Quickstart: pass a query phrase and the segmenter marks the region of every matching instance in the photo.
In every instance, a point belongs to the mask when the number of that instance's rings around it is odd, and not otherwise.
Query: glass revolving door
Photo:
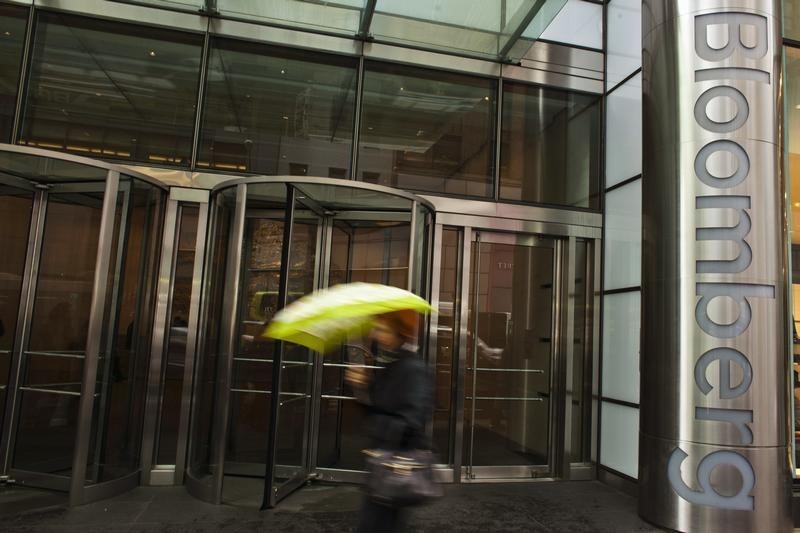
[[[224,184],[212,193],[214,251],[209,258],[205,310],[206,338],[200,353],[187,485],[191,493],[207,501],[272,506],[312,476],[353,481],[362,474],[361,414],[342,378],[347,366],[363,364],[363,345],[346,345],[324,356],[295,345],[263,339],[261,333],[276,311],[293,300],[318,289],[348,281],[369,281],[405,287],[425,296],[428,265],[427,253],[433,210],[424,200],[404,192],[378,186],[321,178],[252,178]]]
[[[39,150],[0,145],[0,201],[10,208],[0,216],[8,219],[2,226],[0,248],[13,251],[3,265],[1,310],[3,349],[3,421],[0,446],[3,473],[18,484],[68,491],[72,505],[103,498],[138,485],[141,425],[154,292],[154,264],[156,260],[166,191],[143,176],[96,161]]]

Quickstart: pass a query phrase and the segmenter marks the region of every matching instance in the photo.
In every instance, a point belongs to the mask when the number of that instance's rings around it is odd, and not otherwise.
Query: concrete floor
[[[181,487],[141,487],[115,498],[71,509],[56,504],[44,509],[29,509],[11,513],[13,505],[4,505],[0,529],[9,532],[72,532],[81,533],[106,532],[189,532],[202,531],[315,533],[313,532],[354,532],[362,495],[358,486],[313,484],[294,493],[274,510],[261,512],[251,506],[211,505],[195,500]],[[599,482],[555,482],[449,485],[446,497],[430,505],[413,509],[409,530],[417,532],[537,532],[621,533],[661,531],[637,518],[635,499]],[[10,493],[0,496],[0,504],[4,496],[20,499]]]

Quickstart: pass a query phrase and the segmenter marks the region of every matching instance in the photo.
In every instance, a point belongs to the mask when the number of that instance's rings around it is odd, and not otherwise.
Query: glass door
[[[370,445],[364,431],[366,415],[356,396],[356,392],[343,381],[347,368],[357,367],[379,372],[382,368],[374,364],[366,339],[351,339],[339,349],[325,356],[318,371],[320,386],[315,403],[318,407],[316,431],[316,473],[324,479],[342,481],[361,481],[366,467],[362,450]],[[356,281],[385,284],[405,288],[409,286],[409,256],[411,229],[411,216],[407,214],[375,213],[360,213],[353,211],[340,213],[328,219],[329,229],[327,286]]]
[[[6,405],[16,329],[25,276],[25,267],[31,220],[34,209],[35,188],[26,183],[19,183],[0,177],[0,251],[0,326],[0,428],[2,423],[2,418]]]
[[[557,266],[556,241],[531,235],[497,234],[478,232],[472,245],[469,309],[467,320],[467,357],[464,378],[464,400],[463,473],[468,479],[489,478],[538,477],[550,475],[552,462],[553,388],[551,376],[556,349],[554,316],[557,302]]]

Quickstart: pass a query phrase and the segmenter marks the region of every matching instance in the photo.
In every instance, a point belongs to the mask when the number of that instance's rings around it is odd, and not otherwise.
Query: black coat
[[[433,389],[431,375],[424,363],[416,358],[411,351],[401,350],[391,356],[397,358],[382,369],[375,372],[375,376],[370,388],[370,399],[368,423],[368,430],[372,448],[397,450],[410,449],[430,449],[431,445],[425,431],[427,423],[431,419],[433,408]]]

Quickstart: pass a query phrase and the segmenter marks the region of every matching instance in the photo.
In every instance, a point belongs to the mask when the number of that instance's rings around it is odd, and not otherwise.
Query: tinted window
[[[492,194],[496,82],[491,80],[403,66],[368,63],[364,76],[362,117],[359,142],[358,178],[365,181],[417,191],[489,198]]]
[[[190,160],[203,36],[176,31],[42,12],[37,23],[21,140],[30,145],[66,150],[94,157],[111,158],[146,162],[151,164],[188,166]]]
[[[0,142],[10,142],[12,132],[18,88],[20,69],[25,38],[28,13],[28,8],[0,5]]]

